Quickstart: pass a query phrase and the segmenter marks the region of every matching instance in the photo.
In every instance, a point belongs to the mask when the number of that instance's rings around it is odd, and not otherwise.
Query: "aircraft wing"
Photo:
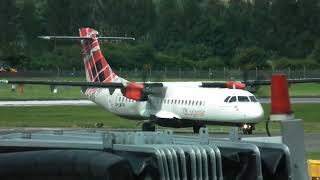
[[[1,83],[8,84],[23,84],[44,85],[48,85],[52,87],[57,86],[72,86],[84,88],[102,88],[121,89],[122,94],[128,98],[139,101],[144,101],[148,99],[148,95],[159,96],[163,95],[163,84],[161,83],[142,83],[126,82],[122,83],[110,82],[104,83],[106,82],[85,82],[77,81],[79,82],[73,81],[61,81],[41,80],[0,80],[0,85]]]
[[[288,83],[290,84],[305,83],[320,83],[320,78],[304,78],[302,79],[288,79]],[[249,80],[251,81],[247,81],[244,83],[248,86],[266,85],[271,85],[271,80]]]
[[[202,82],[202,83],[201,87],[212,88],[229,88],[244,89],[249,86],[269,85],[271,85],[271,80],[248,80],[244,82],[236,81],[226,81],[208,82]],[[302,79],[288,79],[288,83],[290,84],[305,83],[320,83],[320,78],[304,78]]]
[[[92,82],[84,82],[78,81],[80,82],[70,81],[56,81],[46,80],[48,81],[40,80],[0,80],[0,83],[11,84],[27,84],[42,85],[61,86],[68,86],[87,87],[106,88],[122,88],[126,86],[122,83],[110,83]]]

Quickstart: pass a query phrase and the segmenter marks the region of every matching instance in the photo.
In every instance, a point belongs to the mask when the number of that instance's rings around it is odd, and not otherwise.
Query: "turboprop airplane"
[[[263,120],[264,113],[261,105],[253,94],[247,91],[243,90],[246,86],[244,83],[231,81],[227,82],[170,82],[142,83],[130,82],[119,76],[114,72],[101,52],[99,44],[99,40],[110,39],[132,39],[134,38],[114,37],[98,37],[98,31],[88,28],[80,28],[80,36],[41,36],[40,38],[49,40],[54,39],[81,40],[81,44],[83,48],[83,58],[87,82],[46,81],[41,81],[25,80],[21,81],[15,80],[2,80],[1,83],[22,84],[42,84],[54,86],[80,86],[86,88],[84,94],[92,101],[118,116],[133,120],[139,120],[143,121],[142,130],[147,131],[155,131],[155,124],[162,126],[178,128],[183,127],[192,127],[195,133],[199,132],[199,128],[208,124],[237,126],[242,128],[245,134],[252,134],[256,124]],[[261,81],[257,82],[249,82],[249,85],[257,85],[270,84],[270,81]]]

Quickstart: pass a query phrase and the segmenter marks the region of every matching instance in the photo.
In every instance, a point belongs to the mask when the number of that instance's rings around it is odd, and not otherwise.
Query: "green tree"
[[[316,41],[315,46],[311,54],[311,58],[313,59],[320,64],[320,41],[318,41],[320,40]]]
[[[268,57],[266,53],[262,48],[255,47],[252,47],[248,48],[241,48],[237,49],[235,56],[233,58],[233,62],[235,67],[241,67],[241,68],[246,70],[253,69],[257,67],[259,68],[263,68],[267,66],[267,59]]]
[[[21,24],[20,24],[23,36],[23,39],[24,49],[27,53],[32,50],[37,51],[39,51],[38,47],[39,48],[40,48],[39,44],[43,45],[43,43],[39,42],[37,36],[39,36],[41,32],[41,27],[40,23],[39,14],[37,14],[36,8],[34,0],[25,0],[23,3],[22,9],[19,14],[19,20]]]
[[[155,34],[154,33],[155,39],[156,41],[159,46],[164,46],[170,42],[171,41],[179,41],[184,38],[181,38],[181,35],[183,28],[180,21],[179,20],[181,16],[181,8],[178,7],[177,1],[171,0],[161,0],[159,4],[159,18],[157,30]]]
[[[0,3],[0,22],[2,29],[1,27],[0,40],[0,57],[9,56],[11,56],[17,53],[16,50],[17,52],[18,45],[16,41],[18,33],[17,28],[17,18],[18,10],[16,6],[15,1],[9,0],[1,0]]]

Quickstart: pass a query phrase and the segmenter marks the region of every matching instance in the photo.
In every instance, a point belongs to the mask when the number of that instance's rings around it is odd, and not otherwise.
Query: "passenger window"
[[[232,96],[229,100],[229,103],[237,102],[237,100],[236,96]]]
[[[177,100],[176,101],[175,99],[174,104],[177,104]]]
[[[224,102],[228,102],[228,101],[230,97],[229,95],[224,101]]]
[[[202,101],[200,101],[199,104],[200,107],[202,105]]]
[[[252,103],[253,102],[258,102],[256,98],[253,96],[249,96],[249,97]]]
[[[189,100],[189,104],[187,105],[191,105],[191,100]]]
[[[250,102],[249,98],[246,96],[238,96],[238,101],[241,102]]]
[[[171,100],[171,104],[173,104],[174,100]]]
[[[198,101],[197,100],[195,105],[197,106],[198,105]]]
[[[192,101],[192,105],[194,105],[194,101]]]

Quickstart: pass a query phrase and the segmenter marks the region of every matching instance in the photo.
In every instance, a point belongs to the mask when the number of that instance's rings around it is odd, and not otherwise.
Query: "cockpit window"
[[[249,96],[249,97],[252,103],[253,102],[258,102],[256,98],[254,97],[256,96]]]
[[[230,97],[229,95],[224,101],[224,102],[228,102],[228,101]]]
[[[236,96],[232,96],[229,100],[229,103],[236,102],[237,102],[237,100]]]
[[[238,101],[241,102],[250,102],[248,97],[246,96],[238,96]]]

